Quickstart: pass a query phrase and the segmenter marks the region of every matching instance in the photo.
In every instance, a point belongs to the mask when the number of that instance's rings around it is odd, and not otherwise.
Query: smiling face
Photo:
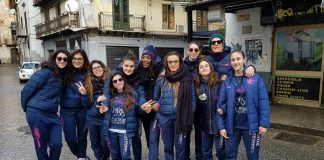
[[[214,53],[216,53],[223,52],[224,46],[224,44],[222,43],[218,44],[220,43],[216,43],[221,41],[221,39],[219,38],[213,38],[212,41],[211,48]]]
[[[60,68],[65,68],[66,67],[68,62],[67,61],[67,55],[63,53],[59,53],[58,55],[57,53],[56,60],[56,65]]]
[[[79,69],[83,68],[84,64],[84,57],[80,54],[82,53],[79,53],[75,54],[72,58],[72,64],[75,68]]]
[[[152,61],[151,57],[148,55],[142,55],[141,58],[141,63],[144,68],[145,68],[149,67]]]
[[[192,61],[196,60],[200,54],[200,50],[198,45],[194,43],[192,43],[188,48],[187,52],[189,56],[189,60]]]
[[[135,68],[135,65],[134,61],[129,60],[125,60],[125,61],[121,63],[121,66],[123,71],[126,75],[130,75],[134,72]]]
[[[177,71],[179,69],[180,65],[180,60],[178,56],[176,55],[171,55],[167,57],[167,61],[168,67],[171,73],[173,73]]]
[[[200,61],[199,68],[199,74],[204,78],[205,77],[209,77],[207,76],[211,73],[211,69],[210,66],[206,61],[202,61],[201,63]]]
[[[102,66],[98,63],[93,63],[91,67],[92,67],[92,73],[95,75],[93,76],[100,77],[102,76],[104,71],[103,70]]]
[[[245,56],[244,58],[243,53],[239,52],[233,52],[231,55],[231,65],[233,68],[235,72],[235,73],[242,74],[243,72],[243,68],[245,61]]]
[[[123,92],[123,89],[125,84],[124,80],[121,76],[120,74],[116,74],[112,79],[112,81],[114,88],[116,88],[118,92]]]

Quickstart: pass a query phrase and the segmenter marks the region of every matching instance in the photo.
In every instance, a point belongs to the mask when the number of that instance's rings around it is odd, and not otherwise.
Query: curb
[[[302,134],[308,134],[306,135],[316,136],[324,138],[324,131],[315,129],[300,127],[288,125],[276,123],[273,123],[271,122],[270,128],[281,130],[289,131],[290,132],[294,132]]]

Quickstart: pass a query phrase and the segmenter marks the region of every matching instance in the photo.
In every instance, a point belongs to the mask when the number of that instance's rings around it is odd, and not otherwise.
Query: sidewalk
[[[300,106],[285,105],[277,104],[271,104],[271,126],[269,127],[276,129],[289,131],[316,136],[324,137],[324,111],[323,109],[315,108]]]

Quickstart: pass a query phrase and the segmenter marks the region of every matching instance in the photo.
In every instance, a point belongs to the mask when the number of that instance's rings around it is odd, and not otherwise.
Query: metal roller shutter
[[[128,53],[128,49],[129,50],[133,51],[136,56],[136,60],[138,60],[139,56],[139,47],[127,46],[106,46],[106,53],[107,61],[107,65],[111,71],[115,69],[117,64],[121,63],[122,58]]]

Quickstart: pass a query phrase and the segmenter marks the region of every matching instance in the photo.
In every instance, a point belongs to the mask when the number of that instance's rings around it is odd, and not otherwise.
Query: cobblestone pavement
[[[16,75],[17,65],[0,64],[0,160],[35,160],[36,156],[33,143],[33,140],[26,122],[24,113],[20,106],[20,92],[24,85],[25,84],[20,84]],[[265,160],[283,160],[324,160],[324,138],[301,135],[294,133],[290,133],[280,130],[270,129],[266,135],[262,137],[261,146],[260,159]],[[72,160],[76,159],[69,150],[65,142],[64,141],[61,157],[62,160]],[[143,159],[147,159],[148,152],[144,140],[144,136],[142,136],[143,142]],[[239,151],[238,159],[245,160],[245,152],[241,144]],[[95,159],[89,144],[87,152],[90,159]],[[163,145],[160,145],[160,159],[163,159]],[[194,152],[194,145],[192,140],[191,149]],[[191,152],[191,160],[194,159],[194,154]],[[192,139],[193,139],[194,134],[192,134]],[[289,134],[282,134],[287,133]]]

